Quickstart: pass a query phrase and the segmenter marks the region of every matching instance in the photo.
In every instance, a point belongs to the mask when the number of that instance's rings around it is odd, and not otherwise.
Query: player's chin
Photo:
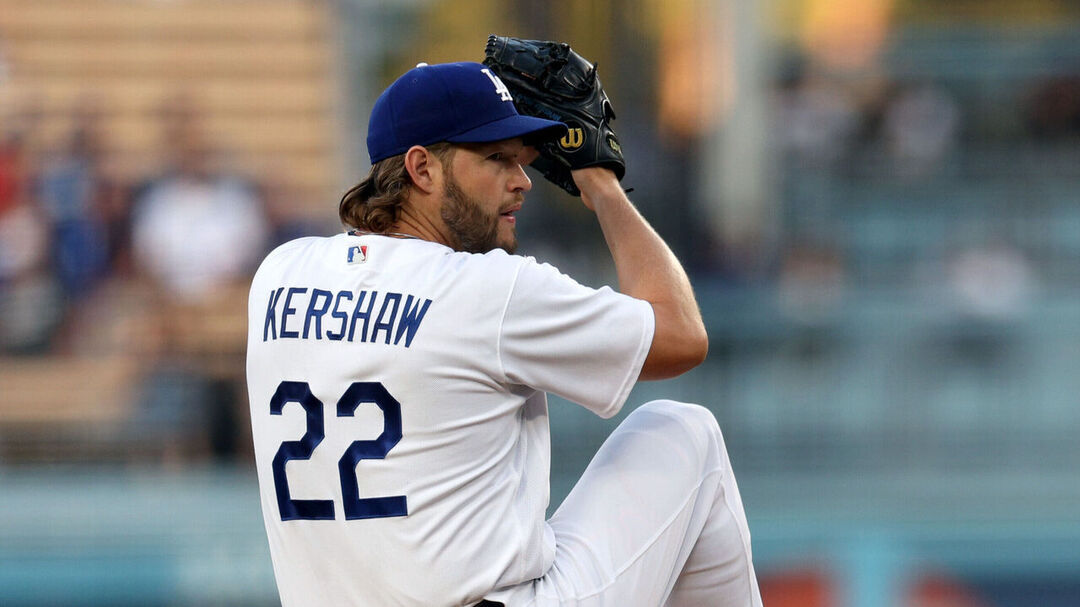
[[[508,253],[512,254],[516,252],[518,244],[516,236],[516,229],[511,225],[507,231],[504,226],[500,226],[499,235],[496,242],[496,247],[502,249]]]

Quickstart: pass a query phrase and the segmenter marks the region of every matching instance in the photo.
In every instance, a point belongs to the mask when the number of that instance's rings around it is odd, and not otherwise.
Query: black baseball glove
[[[485,50],[484,64],[496,74],[509,87],[519,113],[565,123],[570,130],[562,139],[538,144],[539,157],[531,164],[549,180],[575,196],[581,195],[571,175],[571,170],[597,166],[610,168],[621,181],[625,173],[625,163],[620,144],[610,125],[615,116],[611,103],[597,76],[596,66],[571,49],[569,44],[490,35]]]

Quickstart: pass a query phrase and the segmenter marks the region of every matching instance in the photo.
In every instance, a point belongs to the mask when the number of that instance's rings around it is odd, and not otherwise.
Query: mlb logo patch
[[[366,262],[367,258],[367,251],[368,247],[365,245],[360,245],[356,246],[353,246],[349,248],[347,256],[347,264],[357,264]]]

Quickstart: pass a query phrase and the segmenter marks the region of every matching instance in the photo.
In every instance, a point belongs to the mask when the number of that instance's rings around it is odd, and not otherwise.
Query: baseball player
[[[419,64],[388,87],[373,106],[367,140],[373,169],[340,203],[340,216],[350,231],[330,237],[300,238],[270,252],[254,277],[249,300],[248,378],[255,453],[263,511],[279,593],[284,607],[533,605],[644,606],[760,606],[744,511],[717,421],[701,406],[667,401],[644,403],[616,428],[557,512],[547,521],[550,452],[546,392],[553,392],[606,418],[618,413],[636,380],[675,377],[702,362],[708,340],[687,276],[670,250],[632,206],[611,167],[566,165],[583,203],[598,217],[617,269],[620,290],[587,288],[547,264],[514,254],[516,215],[532,185],[524,168],[568,135],[567,123],[521,114],[497,68],[476,63]],[[591,126],[584,139],[608,132]]]

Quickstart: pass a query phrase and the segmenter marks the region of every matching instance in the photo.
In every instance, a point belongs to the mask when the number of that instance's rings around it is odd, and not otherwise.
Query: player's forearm
[[[596,214],[616,267],[620,291],[628,295],[654,303],[681,303],[697,312],[689,281],[679,262],[666,244],[640,214],[619,188],[615,187],[597,195],[583,193]]]
[[[667,245],[630,202],[612,174],[606,170],[575,171],[575,178],[582,191],[583,203],[595,211],[616,267],[620,292],[647,301],[654,307],[655,329],[652,347],[641,374],[641,379],[659,379],[676,376],[700,364],[707,353],[708,339],[691,284],[681,264]]]

